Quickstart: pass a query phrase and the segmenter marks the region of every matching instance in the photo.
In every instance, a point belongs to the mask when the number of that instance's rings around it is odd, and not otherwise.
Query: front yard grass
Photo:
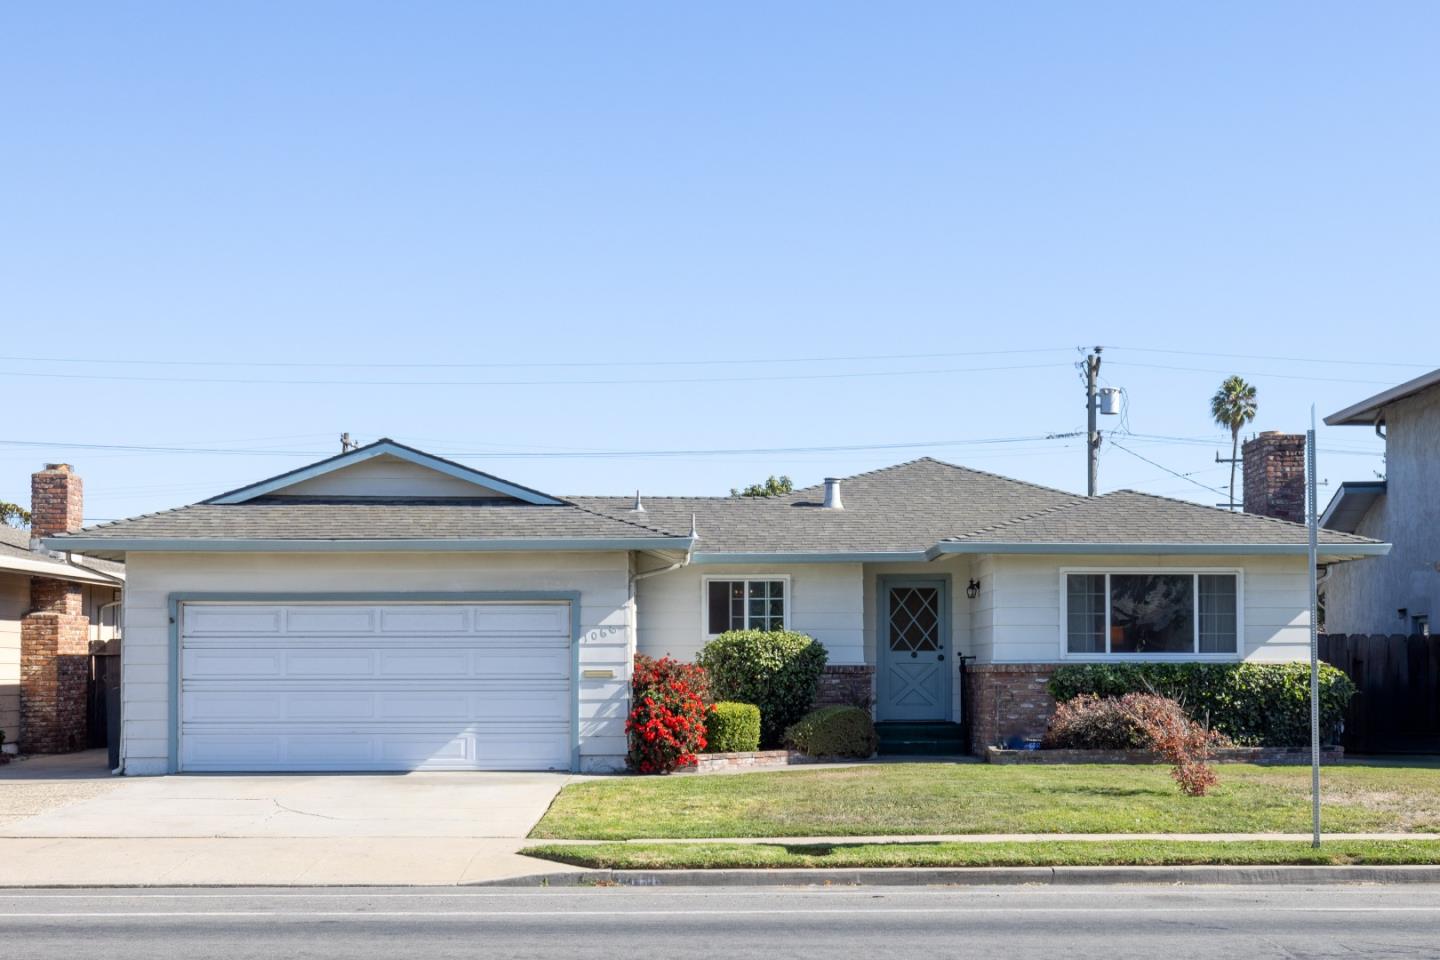
[[[1309,767],[1219,766],[1221,784],[1203,799],[1181,796],[1164,766],[1086,765],[1052,766],[1003,766],[969,763],[866,764],[840,769],[704,776],[618,777],[567,786],[531,834],[532,838],[596,839],[902,835],[998,833],[1309,833]],[[1323,826],[1329,832],[1440,832],[1440,767],[1349,763],[1322,771]]]
[[[520,851],[523,855],[590,868],[635,869],[941,867],[1174,865],[1399,865],[1440,863],[1440,841],[1328,841],[1317,851],[1304,841],[1040,841],[1036,842],[913,843],[808,845],[718,843],[676,843],[573,845],[540,845]]]

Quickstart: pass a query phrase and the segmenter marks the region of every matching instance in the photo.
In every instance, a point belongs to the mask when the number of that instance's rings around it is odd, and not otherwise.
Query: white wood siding
[[[28,609],[30,597],[28,576],[0,574],[0,731],[4,731],[5,743],[17,743],[19,739],[20,637],[20,621]]]
[[[993,572],[982,576],[982,600],[990,592],[988,611],[976,607],[975,631],[989,633],[989,662],[1056,662],[1062,659],[1060,574],[1061,568],[1226,568],[1243,570],[1243,619],[1242,658],[1257,661],[1286,661],[1308,658],[1309,640],[1308,586],[1307,564],[1304,557],[1182,556],[995,556],[984,558],[982,568]]]
[[[562,591],[580,593],[580,672],[578,683],[581,769],[590,770],[614,769],[623,764],[629,672],[634,630],[628,594],[628,556],[623,552],[599,554],[527,553],[499,554],[424,553],[248,554],[130,554],[125,595],[123,764],[129,774],[157,774],[166,772],[171,734],[169,723],[170,628],[168,603],[171,593],[322,594],[353,593],[385,594]],[[614,678],[584,677],[585,670],[611,671]]]
[[[863,583],[862,564],[694,565],[637,582],[636,599],[639,612],[638,651],[656,657],[667,655],[692,662],[706,641],[702,584],[706,577],[735,578],[789,577],[790,594],[787,598],[787,628],[811,635],[825,646],[831,664],[864,664]]]
[[[425,466],[396,458],[382,456],[299,482],[276,492],[291,496],[477,497],[503,497],[498,492],[440,472]]]

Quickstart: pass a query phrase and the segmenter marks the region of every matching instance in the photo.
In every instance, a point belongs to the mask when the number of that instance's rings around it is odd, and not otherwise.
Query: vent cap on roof
[[[824,499],[823,506],[827,509],[842,510],[843,506],[841,495],[841,478],[824,478]]]

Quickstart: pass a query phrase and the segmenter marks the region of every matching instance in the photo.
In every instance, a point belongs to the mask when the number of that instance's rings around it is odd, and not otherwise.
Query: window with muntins
[[[732,580],[709,580],[706,585],[708,634],[714,635],[733,630],[747,630],[780,631],[785,629],[786,615],[786,582],[779,579],[736,579]]]
[[[1146,656],[1222,655],[1238,653],[1238,575],[1233,573],[1118,572],[1069,572],[1065,577],[1066,653],[1079,656],[1093,655]]]

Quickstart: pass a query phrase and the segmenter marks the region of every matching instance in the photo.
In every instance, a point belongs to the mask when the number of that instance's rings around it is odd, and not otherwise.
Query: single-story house
[[[1307,536],[1300,525],[1127,491],[1089,498],[925,458],[770,498],[554,496],[387,440],[381,441],[189,506],[48,538],[50,547],[126,562],[122,765],[128,774],[227,770],[618,769],[623,763],[630,663],[635,652],[691,659],[710,636],[735,628],[789,628],[813,635],[830,654],[823,696],[869,704],[879,720],[954,722],[962,718],[962,661],[977,745],[1000,738],[1057,663],[1100,660],[1293,660],[1308,656]],[[1326,563],[1384,554],[1387,543],[1327,530],[1320,548]]]
[[[92,653],[119,637],[119,605],[124,576],[121,564],[49,552],[39,542],[47,535],[79,530],[83,525],[83,486],[80,478],[69,464],[51,464],[31,476],[31,527],[27,530],[0,524],[0,725],[6,752],[53,753],[85,748],[90,743]]]

